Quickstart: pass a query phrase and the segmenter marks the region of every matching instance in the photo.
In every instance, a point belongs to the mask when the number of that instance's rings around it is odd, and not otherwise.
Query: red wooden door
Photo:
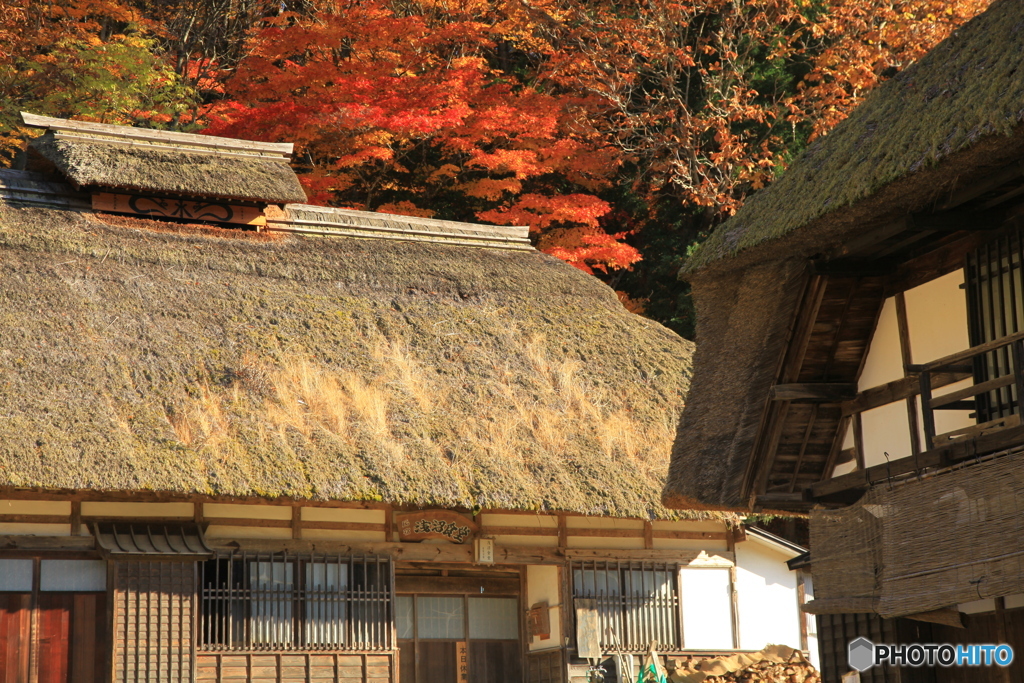
[[[38,683],[98,683],[102,678],[102,670],[107,644],[104,637],[106,618],[105,594],[96,593],[42,592],[39,596],[38,636],[39,658]]]
[[[48,593],[39,593],[38,633],[39,661],[38,683],[69,683],[69,657],[71,614],[74,597],[71,593]]]
[[[26,683],[29,679],[29,644],[31,623],[31,593],[0,593],[0,683]]]

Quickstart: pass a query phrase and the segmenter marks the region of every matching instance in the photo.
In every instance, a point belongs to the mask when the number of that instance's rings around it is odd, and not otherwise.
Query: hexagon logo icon
[[[863,637],[859,637],[850,642],[848,648],[848,665],[853,669],[860,671],[864,671],[874,665],[874,643]]]

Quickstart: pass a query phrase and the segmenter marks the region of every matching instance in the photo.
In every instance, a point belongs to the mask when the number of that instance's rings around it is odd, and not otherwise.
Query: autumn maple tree
[[[493,0],[97,0],[0,0],[0,156],[23,144],[17,110],[295,143],[294,165],[313,203],[448,219],[527,225],[539,249],[608,280],[627,304],[688,334],[687,292],[675,275],[688,249],[771,180],[813,139],[827,133],[874,87],[907,66],[965,21],[986,8],[989,0],[658,0]]]

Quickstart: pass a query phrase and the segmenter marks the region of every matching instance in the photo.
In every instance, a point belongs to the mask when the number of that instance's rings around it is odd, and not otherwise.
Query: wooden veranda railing
[[[853,419],[857,457],[862,466],[853,472],[822,481],[810,487],[809,497],[813,500],[846,495],[900,476],[917,473],[929,468],[948,466],[965,459],[1024,445],[1024,342],[1024,330],[964,350],[927,363],[907,365],[905,378],[859,392],[854,398],[842,402],[844,419]],[[916,448],[908,457],[898,457],[883,464],[864,467],[863,443],[859,435],[861,413],[900,401],[914,401],[918,395],[921,399],[920,416],[924,438],[923,449]],[[983,422],[936,434],[936,410],[968,410],[990,417]],[[935,390],[972,378],[974,384],[936,396]],[[912,418],[909,427],[914,435],[919,426]]]
[[[977,436],[989,430],[1019,425],[1024,411],[1024,331],[964,350],[925,364],[907,366],[909,371],[919,373],[922,419],[926,448],[931,450],[944,440]],[[984,363],[983,368],[994,368],[996,373],[1005,368],[1003,373],[967,387],[939,396],[932,396],[932,377],[937,372],[953,372],[964,367],[969,360],[974,366],[987,355],[994,356],[994,362]],[[977,410],[981,400],[986,400],[995,411],[1002,413],[1000,417],[975,425],[939,435],[936,434],[934,410],[939,409]],[[988,374],[982,370],[979,374]]]

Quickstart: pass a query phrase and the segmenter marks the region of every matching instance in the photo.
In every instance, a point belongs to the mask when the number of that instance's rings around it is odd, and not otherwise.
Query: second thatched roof
[[[26,124],[47,130],[42,136],[32,141],[32,147],[53,164],[71,183],[80,188],[122,190],[127,192],[233,200],[266,204],[280,204],[305,201],[306,197],[296,175],[288,163],[292,144],[263,143],[60,119],[23,114]]]
[[[688,262],[681,276],[690,281],[697,313],[697,348],[693,383],[676,441],[664,499],[670,507],[734,509],[756,507],[757,477],[775,471],[756,459],[769,409],[769,391],[779,376],[797,312],[810,280],[810,260],[849,250],[866,250],[876,231],[914,215],[936,211],[959,190],[1005,170],[1024,159],[1024,69],[1020,69],[1024,45],[1024,0],[998,0],[916,63],[879,88],[831,133],[815,142],[775,183],[755,194],[737,214],[718,228]],[[839,339],[838,326],[823,325],[814,333],[845,346],[848,353],[863,352],[872,329],[873,316],[852,337]],[[856,382],[859,364],[854,363],[848,377],[833,367],[826,378],[802,374],[800,381]],[[832,444],[826,420],[799,429],[817,442]],[[786,491],[800,495],[794,474]],[[881,306],[881,288],[872,294]]]
[[[227,230],[24,205],[58,186],[35,182],[35,194],[17,189],[34,180],[22,173],[9,180],[10,205],[0,202],[0,339],[0,487],[184,493],[332,500],[381,500],[396,504],[550,510],[633,517],[671,517],[658,500],[690,370],[691,344],[658,324],[625,311],[609,287],[558,260],[532,250],[474,248],[458,244]],[[336,219],[354,233],[400,229],[400,218],[373,222],[346,214]],[[67,199],[53,197],[50,206],[78,206],[69,187]],[[465,225],[463,237],[482,232]]]

